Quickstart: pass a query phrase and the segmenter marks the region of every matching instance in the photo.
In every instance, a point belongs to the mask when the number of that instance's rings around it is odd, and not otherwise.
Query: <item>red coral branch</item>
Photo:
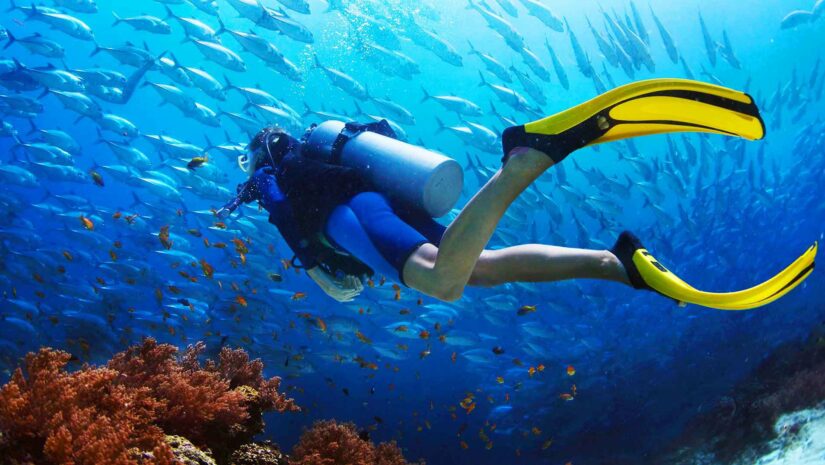
[[[340,464],[355,465],[409,465],[395,442],[382,443],[377,446],[361,437],[352,423],[338,423],[334,420],[316,422],[311,429],[304,432],[294,449],[290,458],[290,465],[336,465]]]

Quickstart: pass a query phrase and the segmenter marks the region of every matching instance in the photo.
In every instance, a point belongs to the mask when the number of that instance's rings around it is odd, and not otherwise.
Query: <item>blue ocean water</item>
[[[94,32],[94,41],[79,39],[46,24],[22,2],[1,13],[0,25],[17,39],[2,51],[0,234],[0,378],[5,380],[22,355],[43,345],[68,350],[82,360],[97,364],[146,335],[181,346],[203,340],[215,351],[222,345],[242,347],[266,362],[268,374],[281,376],[305,413],[268,418],[268,436],[287,446],[315,419],[334,417],[371,428],[373,439],[396,439],[410,458],[425,458],[428,463],[639,463],[674,438],[693,415],[708,410],[779,343],[804,337],[825,316],[824,279],[817,271],[789,295],[761,309],[735,313],[676,305],[669,300],[611,283],[583,281],[470,289],[458,303],[445,304],[379,278],[352,303],[337,304],[302,273],[283,267],[292,255],[274,227],[252,206],[220,228],[210,210],[227,203],[244,177],[234,159],[254,130],[235,124],[238,115],[251,119],[253,128],[277,122],[296,134],[328,112],[361,121],[393,116],[377,99],[391,100],[415,115],[415,124],[398,123],[408,141],[448,154],[465,165],[465,189],[459,208],[500,165],[500,153],[482,141],[459,137],[472,122],[499,134],[511,120],[521,123],[579,104],[602,91],[595,79],[583,75],[570,38],[572,31],[603,88],[655,77],[689,77],[746,91],[754,96],[766,123],[767,138],[756,142],[697,134],[658,136],[584,149],[550,170],[510,208],[490,247],[530,242],[599,249],[609,248],[622,229],[634,230],[663,263],[700,290],[740,290],[769,278],[822,236],[824,175],[821,46],[825,21],[816,14],[787,14],[814,8],[813,1],[763,1],[756,7],[734,2],[684,1],[546,2],[555,19],[530,16],[527,0],[387,2],[309,0],[310,14],[284,10],[299,26],[281,23],[281,33],[261,23],[284,6],[276,1],[249,2],[217,0],[217,17],[186,2],[98,0],[96,13],[74,12],[66,0],[56,6],[82,21]],[[121,63],[101,47],[131,46],[153,58],[163,57],[209,74],[223,87],[210,95],[157,69],[148,71],[126,105],[90,96],[104,112],[130,120],[140,132],[114,131],[63,106],[54,87],[47,93],[33,68],[51,65],[72,72],[100,67],[130,76],[139,68]],[[225,25],[220,41],[245,62],[245,71],[230,70],[202,54],[167,8],[180,18],[196,18],[216,30]],[[251,32],[271,42],[296,68],[288,73],[251,53],[232,35]],[[196,120],[160,97],[156,84],[181,88],[181,107],[197,102],[222,115]],[[326,67],[340,70],[365,87],[369,98],[354,98],[314,65],[315,57]],[[122,18],[148,15],[167,19],[169,35],[136,30],[125,21],[113,26],[113,12]],[[458,96],[481,107],[483,115],[460,117],[424,94]],[[45,57],[23,46],[36,33],[63,46],[65,57]],[[279,100],[270,109],[252,106],[235,86],[264,90]],[[611,24],[638,37],[623,69]],[[507,105],[480,78],[516,90],[531,108]],[[532,68],[512,46],[519,36],[538,59]],[[62,129],[80,145],[76,152],[46,132]],[[193,171],[185,168],[192,158],[208,152],[208,162]],[[474,49],[505,68],[496,76]],[[653,13],[676,46],[671,57]],[[48,160],[77,168],[76,173],[41,165]],[[172,246],[167,250],[157,235],[167,226]],[[520,317],[518,308],[535,304],[536,311]],[[460,404],[471,394],[475,407],[469,412]],[[94,231],[85,229],[80,215],[94,222]],[[96,185],[89,171],[100,173],[104,186]],[[611,41],[614,48],[600,49],[598,39]],[[706,46],[699,15],[711,39]],[[235,239],[248,248],[242,259]],[[202,261],[215,269],[207,278]],[[30,71],[16,69],[12,58]]]

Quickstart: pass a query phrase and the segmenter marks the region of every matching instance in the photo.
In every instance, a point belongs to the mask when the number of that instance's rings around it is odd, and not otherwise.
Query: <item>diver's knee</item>
[[[370,191],[366,191],[357,194],[350,199],[347,204],[356,209],[366,208],[368,209],[375,208],[376,205],[382,205],[387,204],[385,197],[379,193]]]
[[[484,250],[480,256],[473,270],[468,283],[469,285],[479,287],[492,287],[501,284],[495,269],[495,251],[489,250]]]

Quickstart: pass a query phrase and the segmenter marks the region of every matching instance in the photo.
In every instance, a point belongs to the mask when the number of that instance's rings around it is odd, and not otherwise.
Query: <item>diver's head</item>
[[[270,166],[275,167],[289,150],[290,146],[288,134],[281,128],[276,126],[269,126],[264,128],[256,134],[247,146],[247,151],[238,157],[238,162],[240,169],[249,175],[253,174],[259,169],[265,166]]]

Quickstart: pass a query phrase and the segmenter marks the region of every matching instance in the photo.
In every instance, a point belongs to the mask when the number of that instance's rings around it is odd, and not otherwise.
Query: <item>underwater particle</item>
[[[280,274],[272,272],[268,274],[269,279],[273,281],[274,282],[282,282],[283,280],[282,276]]]
[[[460,447],[465,450],[469,449],[469,445],[464,441],[462,441],[464,440],[460,441]]]
[[[500,355],[504,353],[505,351],[503,348],[499,346],[496,346],[492,348],[492,352],[496,355]]]
[[[553,439],[551,438],[544,441],[541,446],[541,450],[545,450],[549,448],[552,444],[553,443]]]
[[[94,229],[94,223],[88,218],[83,215],[80,215],[79,219],[80,219],[81,223],[86,230],[93,231]]]
[[[571,365],[568,365],[566,372],[568,376],[574,376],[576,372],[575,368]]]
[[[524,316],[530,313],[532,313],[536,311],[536,306],[534,305],[524,305],[517,310],[517,315],[520,316]]]
[[[73,260],[73,256],[72,255],[69,251],[65,250],[62,253],[66,260],[71,262]]]

